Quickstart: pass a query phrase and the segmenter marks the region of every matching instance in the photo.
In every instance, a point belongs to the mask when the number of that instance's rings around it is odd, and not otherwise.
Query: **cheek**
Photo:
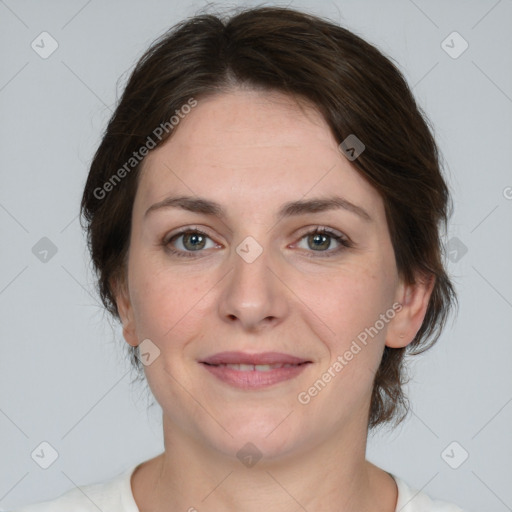
[[[381,278],[382,273],[363,270],[365,271],[348,271],[331,276],[327,289],[317,290],[313,299],[325,316],[331,327],[337,334],[352,335],[368,326],[369,323],[373,324],[386,309],[391,305],[392,289],[389,283]],[[311,298],[311,287],[307,293]]]
[[[197,279],[189,279],[181,276],[176,272],[170,272],[161,266],[161,262],[152,261],[151,255],[147,258],[138,258],[136,254],[133,254],[130,279],[130,294],[133,306],[136,328],[139,337],[154,339],[156,344],[160,345],[164,339],[176,331],[182,324],[186,322],[189,315],[194,314],[194,309],[200,307],[199,300],[204,293]]]
[[[347,354],[348,358],[357,359],[359,363],[374,368],[378,366],[385,341],[387,325],[391,317],[385,317],[392,305],[394,290],[392,273],[377,262],[371,264],[346,267],[338,272],[330,274],[327,286],[320,288],[312,283],[304,282],[301,296],[308,297],[307,304],[310,310],[319,316],[326,327],[323,331],[328,334],[323,339],[330,353],[331,362],[351,349],[352,354]],[[384,322],[381,315],[385,315]],[[351,362],[351,366],[357,366]]]
[[[182,271],[172,271],[147,264],[139,267],[132,277],[132,298],[137,336],[139,340],[150,339],[159,349],[164,358],[166,367],[175,364],[182,356],[191,357],[190,350],[194,344],[209,334],[205,327],[211,323],[216,312],[216,284],[219,280],[218,276],[195,273],[190,275]],[[151,364],[146,370],[153,369]],[[174,372],[179,370],[174,368]]]

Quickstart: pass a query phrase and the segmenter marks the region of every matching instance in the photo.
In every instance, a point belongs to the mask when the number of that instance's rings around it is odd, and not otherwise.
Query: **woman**
[[[128,470],[113,480],[76,489],[53,501],[24,508],[25,512],[92,510],[158,512],[231,510],[258,511],[460,511],[457,506],[434,500],[364,459],[368,429],[403,419],[407,409],[402,387],[403,355],[423,351],[437,340],[456,295],[443,266],[439,229],[447,220],[449,193],[440,169],[438,151],[426,121],[398,69],[375,48],[352,33],[325,20],[286,8],[258,8],[242,11],[226,21],[207,14],[184,21],[150,47],[135,68],[93,160],[81,204],[101,296],[107,310],[121,321],[133,364],[142,372],[163,411],[165,452]]]

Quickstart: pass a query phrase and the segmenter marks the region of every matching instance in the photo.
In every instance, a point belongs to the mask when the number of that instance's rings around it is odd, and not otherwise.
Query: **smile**
[[[224,352],[199,362],[205,369],[218,380],[232,387],[245,390],[256,390],[271,387],[297,377],[312,362],[291,355],[274,353],[256,354],[246,354],[238,352]]]
[[[288,363],[282,364],[276,364],[222,364],[212,365],[210,366],[222,367],[226,367],[235,370],[244,372],[253,371],[267,372],[275,369],[282,368],[288,368],[301,365],[299,364],[305,364],[307,363],[292,364]]]

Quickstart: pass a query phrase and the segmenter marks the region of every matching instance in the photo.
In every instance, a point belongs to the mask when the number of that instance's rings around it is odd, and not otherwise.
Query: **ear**
[[[389,323],[386,338],[386,346],[393,348],[401,348],[406,346],[411,343],[422,325],[428,306],[435,282],[435,275],[428,276],[417,276],[415,284],[406,284],[401,280],[395,297],[397,302],[401,304],[402,308]]]
[[[124,276],[120,277],[113,277],[110,281],[111,290],[114,296],[119,314],[123,327],[123,335],[127,343],[132,346],[138,346],[139,344],[136,333],[135,325],[135,321],[126,278]]]

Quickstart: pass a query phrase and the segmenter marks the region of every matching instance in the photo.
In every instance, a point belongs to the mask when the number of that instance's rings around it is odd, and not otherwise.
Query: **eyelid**
[[[173,238],[191,232],[196,232],[203,235],[208,237],[213,240],[214,237],[207,231],[207,228],[201,227],[197,225],[189,225],[177,228],[164,236],[164,242],[167,243]]]
[[[328,226],[316,224],[313,224],[300,229],[297,236],[303,237],[305,235],[317,232],[325,232],[329,234],[335,235],[345,239],[349,240],[347,236],[342,232]]]

